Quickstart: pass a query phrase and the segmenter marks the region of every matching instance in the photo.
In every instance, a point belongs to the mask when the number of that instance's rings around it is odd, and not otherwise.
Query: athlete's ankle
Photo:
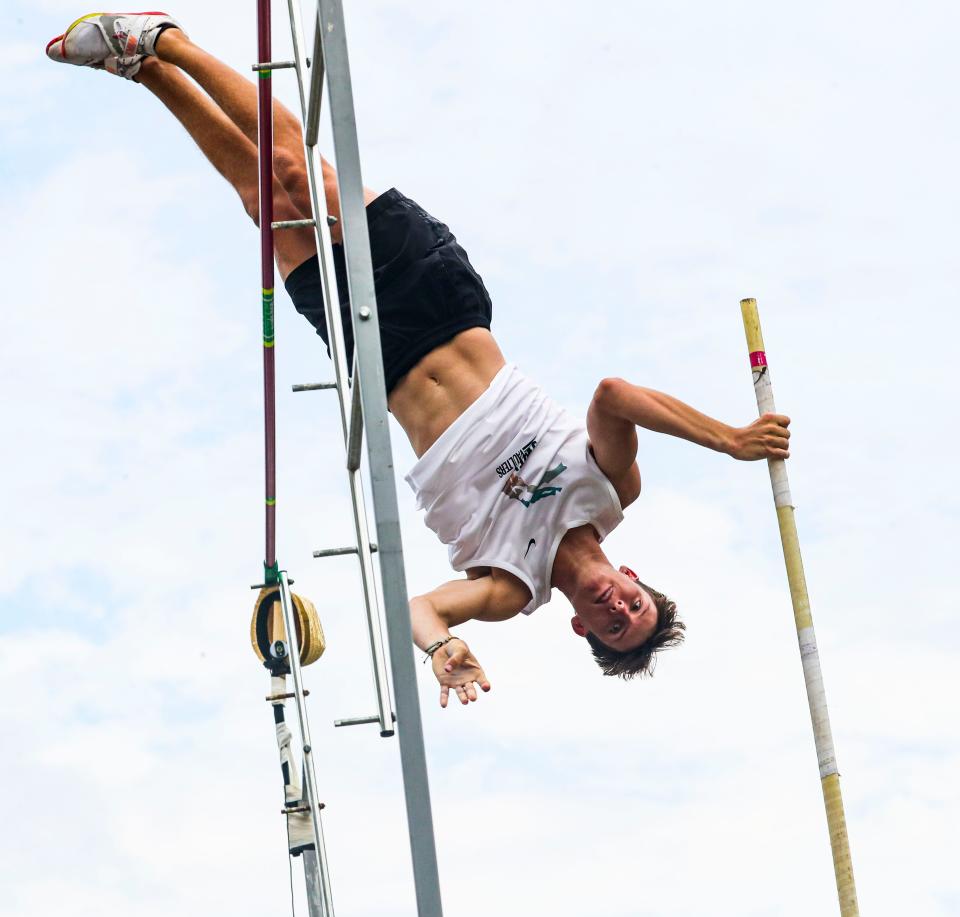
[[[183,32],[174,26],[167,26],[161,30],[154,43],[154,53],[161,59],[175,47],[176,43],[189,40]]]
[[[141,62],[139,70],[133,78],[134,82],[144,84],[148,86],[153,83],[162,78],[164,70],[168,69],[171,65],[167,64],[163,61],[155,57],[144,57]]]

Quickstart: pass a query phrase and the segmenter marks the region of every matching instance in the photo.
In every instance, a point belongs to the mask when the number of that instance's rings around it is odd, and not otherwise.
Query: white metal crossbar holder
[[[275,221],[271,222],[272,229],[277,230],[300,228],[311,228],[314,224],[314,219],[300,219],[294,220]]]
[[[322,40],[320,34],[321,19],[319,14],[315,20],[315,26],[313,43],[314,55],[310,64],[311,68],[311,75],[308,100],[304,112],[305,144],[314,148],[318,144],[319,122],[322,93],[325,71],[324,57],[316,57],[316,50],[322,47]],[[302,36],[302,24],[299,32]]]
[[[352,443],[359,452],[359,430],[365,428],[392,675],[397,712],[396,718],[418,913],[420,917],[442,917],[437,860],[405,577],[378,322],[350,75],[341,0],[318,0],[308,101],[304,78],[307,62],[299,0],[287,0],[303,119],[306,164],[324,292],[324,307],[340,402],[341,422],[348,452]],[[322,181],[322,165],[317,143],[320,106],[325,73],[328,93],[355,349],[355,381],[363,422],[352,430],[348,417],[345,393],[349,390],[344,341]],[[379,617],[375,617],[372,563],[359,468],[348,468],[371,638],[379,631]],[[394,724],[382,705],[379,713],[382,734]],[[378,685],[378,697],[385,693],[385,685]]]
[[[324,70],[331,75],[328,88],[344,243],[355,344],[356,381],[366,426],[367,454],[371,472],[375,523],[397,712],[396,716],[418,911],[419,917],[442,917],[437,862],[403,562],[375,296],[341,0],[318,0],[308,103],[304,75],[308,66],[299,0],[287,0],[303,121],[308,182],[315,221],[314,227],[324,291],[324,308],[337,384],[344,441],[349,455],[352,438],[345,393],[350,390],[340,310],[322,183],[322,165],[317,139]],[[390,697],[376,650],[379,627],[360,468],[348,469],[378,698],[381,735],[391,734],[394,719],[383,699]]]
[[[322,162],[316,142],[308,145],[305,138],[304,148],[310,197],[313,210],[315,239],[322,279],[325,318],[328,330],[330,352],[335,372],[335,385],[338,395],[342,433],[346,450],[350,429],[344,394],[351,390],[347,366],[337,284],[329,229],[331,221],[322,189]],[[370,651],[381,737],[394,735],[394,717],[381,630],[379,608],[377,597],[363,484],[359,469],[348,471]],[[302,117],[306,123],[308,113],[304,74],[309,67],[311,75],[320,72],[318,97],[322,89],[323,59],[313,58],[313,68],[305,52],[301,12],[298,0],[287,0]]]
[[[312,553],[314,558],[321,558],[333,556],[338,556],[350,554],[355,554],[359,553],[358,548],[354,546],[345,546],[347,547],[325,549],[321,550],[316,550]],[[368,546],[371,552],[376,552],[377,548],[376,544],[372,543]]]
[[[352,473],[360,469],[364,419],[363,420],[361,393],[362,389],[360,379],[356,378],[352,387],[350,416],[347,449],[347,469]]]
[[[334,917],[328,867],[316,788],[317,784],[313,762],[312,743],[306,709],[300,662],[300,649],[297,636],[293,606],[288,577],[286,571],[280,570],[280,597],[286,637],[289,649],[288,661],[292,677],[300,731],[303,745],[303,756],[304,802],[309,807],[317,869],[315,878],[319,878],[319,888],[323,904],[322,917]],[[310,895],[310,874],[308,869],[307,876],[308,895]]]
[[[397,712],[397,725],[419,917],[440,917],[442,910],[431,808],[404,569],[376,302],[342,5],[341,0],[318,0],[318,45],[314,49],[314,60],[323,60],[328,73],[328,101],[330,108],[347,272],[355,345],[355,373],[360,386],[377,532],[378,550]]]
[[[297,66],[295,61],[272,61],[268,62],[260,62],[252,65],[251,69],[255,72],[259,72],[268,70],[293,69]]]
[[[296,384],[292,386],[292,392],[302,392],[337,389],[337,382],[330,382],[328,383],[312,383]]]

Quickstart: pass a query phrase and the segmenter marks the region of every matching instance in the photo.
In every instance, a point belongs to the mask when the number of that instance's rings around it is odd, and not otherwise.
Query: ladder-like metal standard
[[[418,913],[419,917],[441,917],[442,911],[433,824],[412,643],[374,283],[341,0],[318,0],[311,57],[307,56],[299,0],[288,0],[294,61],[272,61],[269,0],[258,0],[258,72],[260,88],[260,119],[261,227],[264,259],[271,259],[269,280],[264,280],[264,327],[270,331],[272,348],[272,231],[307,225],[314,228],[324,292],[324,309],[336,382],[294,386],[299,391],[330,389],[338,394],[356,537],[356,546],[316,551],[314,557],[353,553],[358,554],[372,661],[377,710],[373,714],[338,720],[336,726],[378,723],[382,737],[398,737]],[[313,219],[272,223],[272,70],[293,69],[297,77],[304,128],[304,149]],[[300,811],[311,819],[314,850],[306,849],[304,858],[310,917],[334,917],[320,822],[320,810],[300,667],[293,599],[285,571],[277,571],[287,647],[294,690],[288,695],[282,682],[275,682],[271,695],[295,698],[303,748],[304,792]],[[351,383],[340,310],[318,140],[321,103],[326,78],[355,351]],[[373,560],[375,552],[379,562],[396,712],[393,708],[382,638]],[[371,541],[360,465],[365,435],[377,540]],[[268,534],[272,524],[268,488]],[[268,475],[272,459],[268,445]]]

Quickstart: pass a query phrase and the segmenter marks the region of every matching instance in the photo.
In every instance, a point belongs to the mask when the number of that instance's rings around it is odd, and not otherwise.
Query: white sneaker
[[[47,44],[46,54],[52,60],[99,69],[105,69],[129,79],[136,75],[143,57],[155,55],[156,40],[165,28],[181,28],[178,22],[164,12],[146,12],[142,13],[93,13],[85,15],[70,25],[64,34],[53,39]]]
[[[94,64],[88,65],[95,69],[103,69],[111,73],[122,77],[131,81],[139,72],[145,55],[139,55],[132,58],[119,58],[115,56],[111,56],[104,59],[101,65]]]

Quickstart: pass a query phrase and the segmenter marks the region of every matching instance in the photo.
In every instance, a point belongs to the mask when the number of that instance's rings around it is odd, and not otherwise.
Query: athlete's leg
[[[159,58],[181,68],[200,84],[227,116],[252,143],[256,144],[258,127],[257,90],[253,83],[224,63],[195,44],[180,29],[168,28],[156,40],[156,53]],[[309,214],[311,210],[304,157],[301,126],[297,118],[278,101],[274,101],[274,172],[296,206],[303,212]],[[335,170],[324,160],[322,166],[324,190],[329,214],[339,218],[340,213]],[[335,241],[340,241],[339,223],[331,231]],[[365,188],[365,197],[368,202],[377,195]]]
[[[259,218],[259,180],[257,148],[230,118],[174,66],[155,58],[144,58],[137,79],[157,97],[177,118],[213,165],[237,191],[247,212],[256,223]],[[275,233],[275,247],[279,272],[284,279],[293,269],[316,253],[313,229],[293,229]],[[274,185],[274,219],[302,219],[304,215],[275,176]]]

